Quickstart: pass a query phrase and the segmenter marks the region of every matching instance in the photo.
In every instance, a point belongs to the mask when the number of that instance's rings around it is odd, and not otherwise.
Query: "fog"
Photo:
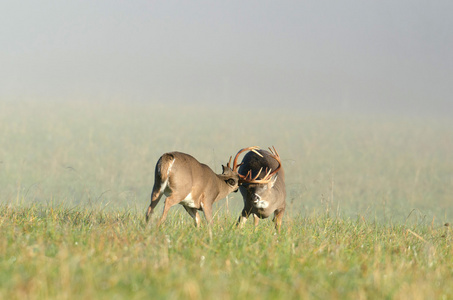
[[[193,102],[203,105],[282,107],[316,111],[397,113],[410,115],[441,114],[448,116],[453,113],[453,1],[443,1],[208,1],[8,1],[2,1],[0,16],[0,101],[15,101],[24,99],[70,101],[84,100],[97,101],[143,101],[161,103]]]

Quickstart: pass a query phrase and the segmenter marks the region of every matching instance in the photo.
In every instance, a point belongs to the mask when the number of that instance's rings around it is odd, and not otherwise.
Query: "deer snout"
[[[258,194],[254,193],[251,195],[252,202],[253,201],[255,203],[259,202],[261,199],[261,198]]]

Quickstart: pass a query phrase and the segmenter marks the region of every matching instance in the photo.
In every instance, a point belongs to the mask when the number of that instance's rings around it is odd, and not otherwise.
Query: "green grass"
[[[377,298],[410,299],[453,299],[453,264],[451,227],[444,225],[453,219],[453,155],[453,120],[318,114],[288,110],[182,107],[141,103],[103,103],[0,102],[0,299],[138,299],[205,298],[244,299],[249,297],[268,299],[358,299]],[[243,230],[237,230],[233,225],[240,212],[242,199],[235,193],[217,203],[211,237],[206,226],[196,230],[189,215],[181,208],[172,208],[164,226],[157,231],[154,220],[145,227],[144,218],[153,182],[155,162],[163,152],[177,150],[189,153],[218,171],[240,148],[252,145],[267,146],[275,145],[283,159],[286,176],[288,206],[281,234],[277,236],[270,220],[261,221],[256,231],[250,220]],[[155,218],[160,216],[160,203]]]
[[[32,299],[116,299],[216,298],[231,299],[257,297],[265,299],[336,298],[346,299],[379,298],[414,299],[418,298],[447,299],[453,297],[453,273],[452,232],[448,226],[434,227],[428,224],[406,226],[370,223],[362,219],[347,219],[299,217],[287,219],[281,234],[276,235],[270,222],[262,222],[256,231],[251,223],[242,230],[231,227],[235,219],[227,215],[218,215],[210,236],[206,227],[195,229],[188,215],[177,212],[170,216],[164,227],[158,230],[152,224],[145,226],[143,214],[124,210],[113,212],[94,211],[90,209],[34,206],[19,209],[2,206],[0,210],[1,225],[0,260],[0,299]]]

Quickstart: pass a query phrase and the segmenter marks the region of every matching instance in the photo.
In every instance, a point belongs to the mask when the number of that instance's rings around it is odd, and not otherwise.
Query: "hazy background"
[[[118,100],[175,103],[186,101],[216,105],[260,104],[317,111],[352,112],[358,111],[415,115],[438,114],[449,116],[453,111],[453,1],[404,1],[133,1],[1,1],[0,10],[0,100],[38,99],[57,100]]]

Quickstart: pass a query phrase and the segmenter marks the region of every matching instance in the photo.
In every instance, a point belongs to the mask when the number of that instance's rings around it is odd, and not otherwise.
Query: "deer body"
[[[244,205],[241,215],[238,220],[238,225],[243,226],[249,216],[253,215],[255,222],[255,227],[258,223],[260,218],[268,218],[271,214],[275,214],[273,219],[276,229],[280,231],[283,216],[286,206],[286,192],[284,178],[284,172],[278,155],[274,148],[275,154],[265,150],[250,151],[244,157],[238,172],[240,177],[243,179],[239,189],[243,197]],[[267,174],[260,172],[263,170],[268,170]]]
[[[223,174],[216,174],[206,165],[199,162],[192,156],[181,152],[170,152],[162,155],[156,164],[155,173],[155,180],[151,196],[151,202],[146,215],[147,222],[163,194],[166,195],[165,203],[162,216],[159,221],[158,225],[165,221],[168,211],[171,207],[177,204],[181,204],[195,221],[195,225],[198,227],[200,223],[199,210],[203,211],[209,225],[212,221],[212,207],[213,203],[225,197],[230,193],[238,190],[238,185],[239,177],[237,173],[237,166],[230,167],[229,163],[223,167]]]

